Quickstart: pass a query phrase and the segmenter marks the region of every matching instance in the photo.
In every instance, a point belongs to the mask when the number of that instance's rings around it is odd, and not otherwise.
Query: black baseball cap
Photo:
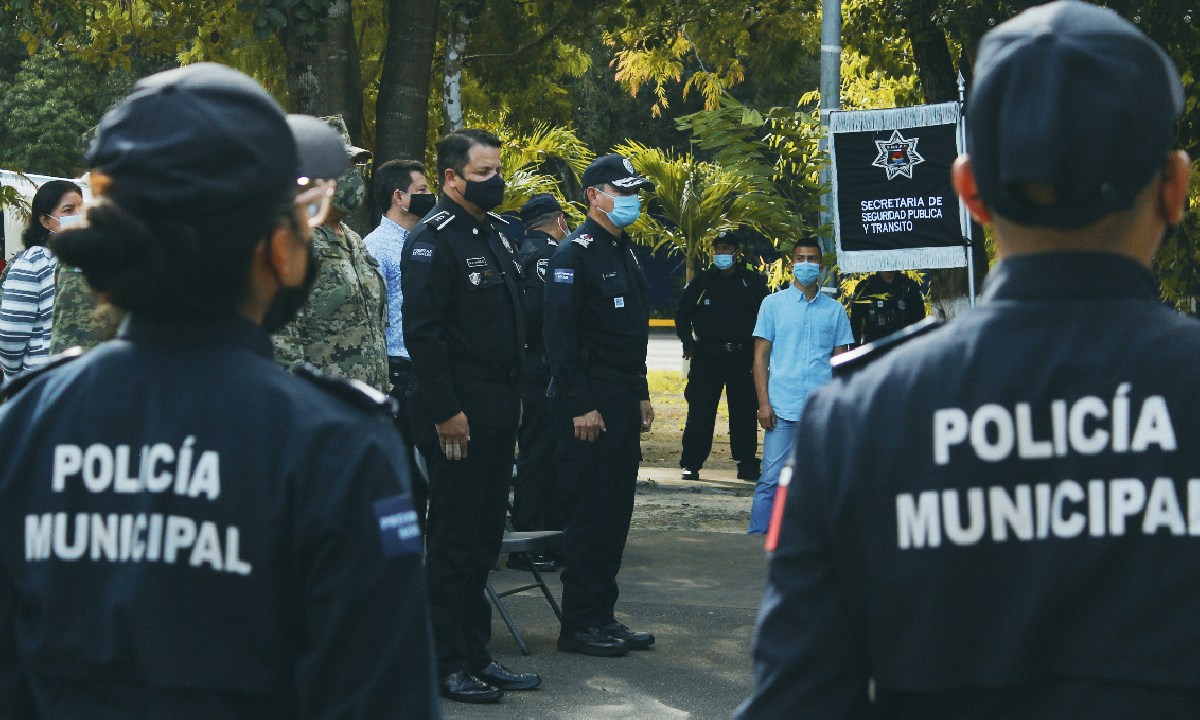
[[[185,218],[231,218],[261,211],[290,197],[298,178],[337,178],[348,164],[344,146],[335,132],[316,118],[286,117],[276,101],[258,83],[236,70],[214,63],[199,63],[149,76],[136,83],[133,92],[102,118],[86,157],[89,168],[110,177],[120,189]]]
[[[519,214],[521,220],[525,225],[537,218],[550,213],[558,212],[562,212],[561,206],[557,199],[552,195],[547,193],[540,193],[534,195],[521,206]]]
[[[966,144],[981,199],[997,215],[1022,225],[1068,229],[1084,227],[1109,214],[1131,208],[1137,194],[1165,164],[1174,140],[1175,124],[1183,109],[1183,90],[1177,70],[1163,50],[1129,22],[1110,10],[1077,0],[1060,0],[1025,11],[986,34],[980,45],[966,111]],[[1056,199],[1052,205],[1034,203],[1015,190],[1026,183],[1052,187]]]
[[[713,245],[720,244],[726,244],[738,247],[742,246],[745,233],[740,227],[736,229],[721,231],[712,242]]]
[[[609,154],[596,159],[586,168],[581,180],[581,184],[584,188],[601,185],[607,183],[623,190],[634,190],[644,188],[653,191],[655,187],[652,182],[638,174],[629,159],[617,154]]]

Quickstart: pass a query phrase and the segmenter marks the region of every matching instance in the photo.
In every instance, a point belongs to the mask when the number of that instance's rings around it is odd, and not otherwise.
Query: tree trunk
[[[342,114],[354,144],[361,143],[363,124],[360,66],[350,0],[332,0],[325,20],[307,26],[289,13],[288,24],[280,33],[286,60],[287,81],[292,112],[323,116]]]
[[[445,48],[443,87],[443,121],[442,130],[443,134],[464,128],[462,101],[462,74],[465,53],[470,33],[470,25],[483,12],[485,0],[460,0],[453,5],[450,14],[450,27]]]
[[[908,0],[904,6],[909,36],[925,102],[936,103],[958,100],[956,77],[957,73],[952,60],[945,31],[933,21],[932,16],[938,5],[932,0]]]
[[[388,26],[376,112],[376,143],[375,166],[395,158],[408,158],[424,162],[428,140],[428,113],[432,60],[436,42],[439,0],[388,0]]]

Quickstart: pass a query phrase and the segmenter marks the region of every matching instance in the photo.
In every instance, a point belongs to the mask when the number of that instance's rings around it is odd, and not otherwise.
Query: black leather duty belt
[[[747,343],[733,343],[729,342],[725,343],[700,341],[700,346],[707,349],[712,349],[730,352],[745,350],[751,348],[751,345]]]

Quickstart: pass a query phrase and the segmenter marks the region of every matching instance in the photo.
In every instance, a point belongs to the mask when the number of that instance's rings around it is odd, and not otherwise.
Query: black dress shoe
[[[506,568],[529,571],[531,570],[529,559],[532,559],[534,567],[541,573],[556,572],[559,568],[558,563],[544,556],[530,553],[526,554],[510,553],[506,562]]]
[[[630,647],[622,640],[614,638],[598,627],[592,627],[581,630],[571,630],[563,629],[557,641],[557,648],[561,651],[570,652],[599,657],[611,657],[622,656],[628,653]]]
[[[650,633],[633,631],[623,624],[615,622],[603,626],[602,630],[610,636],[623,641],[632,650],[643,650],[648,648],[655,643],[655,636]]]
[[[681,480],[698,481],[700,478],[699,471],[686,468],[681,469]]]
[[[465,671],[458,671],[442,678],[440,685],[441,696],[457,702],[472,703],[491,703],[499,701],[503,695],[503,691],[499,688],[488,683]]]
[[[515,673],[498,662],[492,661],[484,669],[472,673],[478,678],[494,686],[506,691],[514,691],[531,690],[539,686],[541,681],[540,676],[534,673]]]

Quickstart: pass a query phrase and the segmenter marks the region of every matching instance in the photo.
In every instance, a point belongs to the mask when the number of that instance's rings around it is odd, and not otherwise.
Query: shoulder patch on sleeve
[[[84,352],[81,347],[76,346],[68,349],[61,353],[52,357],[43,365],[25,371],[4,382],[2,390],[4,398],[11,398],[36,378],[45,373],[77,359],[82,356]]]
[[[835,377],[846,378],[861,370],[906,342],[923,335],[945,324],[940,318],[928,317],[923,320],[869,344],[831,358],[832,371]]]
[[[376,501],[373,507],[378,524],[384,557],[389,558],[419,554],[421,550],[420,532],[415,509],[414,511],[410,495],[399,495]]]
[[[293,374],[310,382],[325,391],[341,398],[368,412],[383,414],[394,417],[398,410],[398,404],[394,399],[373,388],[360,380],[354,379],[333,377],[325,374],[309,363],[303,363],[292,368]]]
[[[572,269],[561,268],[554,271],[554,282],[556,283],[573,284],[574,276],[574,270]]]
[[[541,258],[536,261],[536,272],[540,279],[544,282],[549,263],[549,258]]]
[[[435,246],[431,243],[419,242],[414,242],[413,249],[411,255],[411,261],[429,263],[432,261],[432,255]]]

